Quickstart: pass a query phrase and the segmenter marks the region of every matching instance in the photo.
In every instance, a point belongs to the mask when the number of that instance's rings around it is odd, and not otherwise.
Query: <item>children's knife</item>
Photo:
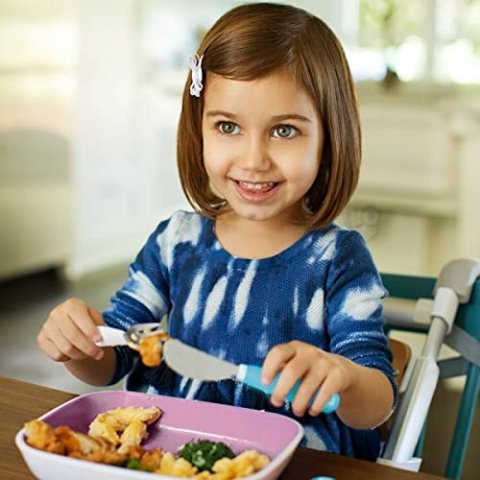
[[[176,339],[169,339],[163,343],[163,357],[170,368],[180,375],[190,378],[206,381],[216,381],[224,379],[235,379],[242,382],[247,385],[270,395],[272,394],[280,375],[278,373],[270,385],[263,384],[261,380],[261,373],[262,367],[253,365],[247,365],[243,364],[237,365],[220,359],[188,345]],[[334,394],[323,407],[322,411],[329,414],[338,408],[340,401],[339,394]],[[286,401],[292,402],[300,384],[298,380],[286,397]],[[310,404],[312,403],[316,395],[316,392],[312,397]]]

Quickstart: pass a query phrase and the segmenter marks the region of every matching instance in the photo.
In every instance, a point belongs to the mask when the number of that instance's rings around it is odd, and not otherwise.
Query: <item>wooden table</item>
[[[28,469],[14,443],[15,434],[21,429],[25,421],[35,418],[77,395],[0,376],[0,479],[17,480],[22,480],[34,478]],[[347,458],[324,452],[305,448],[298,448],[291,462],[281,477],[281,480],[308,480],[317,475],[331,476],[338,480],[433,480],[439,477],[423,473],[413,473],[373,463]]]

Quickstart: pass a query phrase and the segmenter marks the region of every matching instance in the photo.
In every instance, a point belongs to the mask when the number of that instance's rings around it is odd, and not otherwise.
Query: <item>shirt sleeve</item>
[[[167,222],[162,222],[150,236],[133,263],[129,266],[127,279],[123,286],[112,296],[110,308],[103,313],[105,324],[126,331],[129,327],[137,323],[160,322],[162,318],[169,310],[168,270],[162,259],[162,247],[166,248],[162,238]],[[131,371],[138,354],[126,346],[115,347],[116,357],[116,369],[109,384],[116,383]]]
[[[383,328],[384,324],[382,315],[383,305],[383,300],[387,293],[383,285],[370,253],[362,236],[358,232],[346,230],[339,233],[336,240],[336,246],[327,281],[326,303],[327,321],[326,326],[329,339],[330,351],[350,359],[360,365],[378,369],[386,375],[392,386],[394,393],[394,400],[392,410],[396,404],[398,394],[392,364],[392,356]]]

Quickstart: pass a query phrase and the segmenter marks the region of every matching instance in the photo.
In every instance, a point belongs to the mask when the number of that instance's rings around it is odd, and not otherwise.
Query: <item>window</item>
[[[359,0],[357,45],[348,51],[356,80],[372,79],[377,80],[383,78],[388,70],[396,73],[402,81],[423,80],[431,80],[443,83],[480,83],[480,2],[476,0]]]

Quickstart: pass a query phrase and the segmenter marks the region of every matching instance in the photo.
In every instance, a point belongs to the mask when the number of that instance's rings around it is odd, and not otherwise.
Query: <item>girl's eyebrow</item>
[[[310,123],[313,121],[311,119],[302,115],[297,114],[293,113],[289,113],[287,114],[278,115],[272,117],[271,120],[276,122],[281,121],[290,120],[288,119],[297,120]],[[206,116],[209,117],[222,116],[233,119],[235,119],[238,117],[234,114],[229,112],[218,110],[207,111]]]
[[[293,113],[288,113],[290,114],[284,114],[272,117],[272,120],[277,122],[278,121],[282,121],[291,119],[293,120],[297,120],[309,123],[313,122],[312,121],[311,119],[302,115],[297,114]]]
[[[214,110],[212,111],[208,111],[206,114],[207,117],[223,116],[228,118],[235,119],[236,119],[236,115],[235,114],[224,111],[218,110]]]

